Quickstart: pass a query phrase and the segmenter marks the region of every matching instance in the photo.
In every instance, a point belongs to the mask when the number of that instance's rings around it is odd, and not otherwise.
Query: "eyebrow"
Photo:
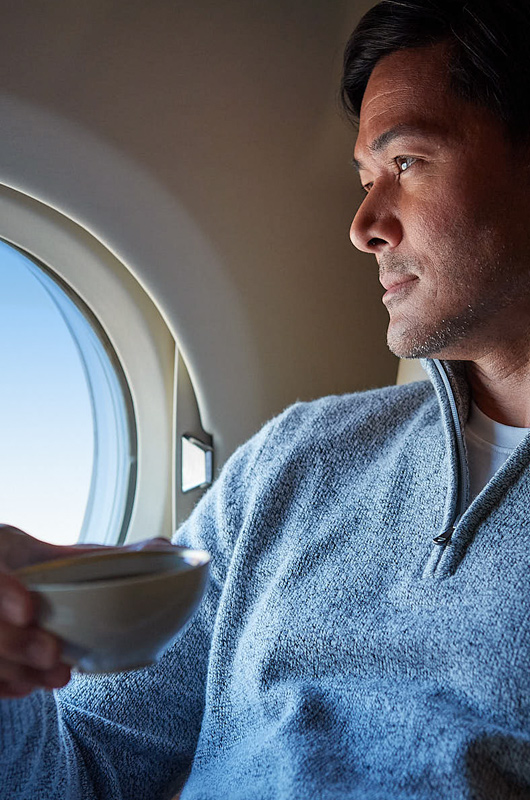
[[[425,128],[414,124],[406,123],[399,123],[379,135],[368,147],[371,153],[376,153],[382,151],[394,140],[401,137],[421,134],[425,135]],[[361,161],[353,157],[351,163],[359,172],[364,167]]]

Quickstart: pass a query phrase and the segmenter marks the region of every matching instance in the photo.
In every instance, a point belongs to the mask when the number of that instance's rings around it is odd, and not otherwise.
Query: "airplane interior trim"
[[[269,2],[257,15],[245,0],[232,0],[219,6],[200,0],[195,4],[156,2],[145,4],[108,0],[89,4],[60,0],[51,8],[29,0],[5,10],[2,40],[3,81],[0,96],[0,181],[3,205],[10,194],[71,225],[90,243],[99,267],[85,266],[95,279],[90,301],[82,289],[84,256],[71,258],[76,290],[88,302],[120,355],[139,413],[138,388],[124,340],[155,373],[147,403],[153,432],[139,419],[139,481],[149,488],[151,515],[134,511],[127,541],[138,537],[142,524],[168,535],[188,515],[203,489],[182,492],[182,436],[191,436],[212,450],[215,475],[235,449],[271,418],[293,402],[394,383],[398,362],[385,346],[386,313],[380,302],[380,285],[369,257],[355,252],[348,238],[349,224],[361,194],[350,164],[355,133],[341,115],[337,96],[343,46],[355,22],[371,2],[320,4]],[[103,272],[111,261],[131,278],[120,300],[111,299]],[[69,280],[47,253],[19,245]],[[0,221],[0,237],[14,241],[9,215]],[[123,324],[119,343],[115,329],[128,302],[133,315]],[[142,345],[141,338],[153,326],[164,331]],[[24,234],[41,223],[35,213]],[[152,453],[143,460],[143,448],[156,441]]]
[[[112,254],[77,224],[40,202],[5,186],[0,188],[0,213],[2,238],[46,266],[69,286],[88,307],[98,320],[104,320],[105,332],[125,374],[131,392],[138,439],[138,449],[133,506],[127,533],[127,542],[145,538],[146,525],[152,527],[161,535],[170,536],[174,525],[174,505],[172,498],[174,451],[173,416],[173,395],[175,352],[174,340],[151,300],[131,275]],[[109,542],[105,532],[101,532],[100,540]]]

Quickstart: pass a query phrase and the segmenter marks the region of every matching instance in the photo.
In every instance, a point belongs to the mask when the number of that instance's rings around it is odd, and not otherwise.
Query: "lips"
[[[382,286],[388,291],[392,290],[396,288],[412,281],[417,280],[417,276],[410,274],[405,275],[393,276],[382,276],[380,279]]]
[[[390,275],[381,277],[380,281],[386,291],[383,297],[383,302],[391,297],[393,297],[404,291],[408,288],[418,279],[417,276],[410,274],[395,276]]]

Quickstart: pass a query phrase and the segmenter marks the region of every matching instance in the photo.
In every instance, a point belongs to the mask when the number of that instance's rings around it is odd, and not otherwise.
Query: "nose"
[[[386,192],[375,183],[364,199],[355,216],[350,229],[350,238],[354,246],[361,251],[374,254],[380,254],[387,250],[391,250],[397,247],[403,238],[403,230],[391,192]]]

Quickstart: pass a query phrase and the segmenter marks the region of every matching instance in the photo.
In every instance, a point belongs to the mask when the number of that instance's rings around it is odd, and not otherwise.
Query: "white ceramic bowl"
[[[139,668],[155,662],[169,646],[199,605],[207,583],[209,558],[207,552],[174,547],[169,550],[101,551],[31,566],[17,571],[16,575],[30,590],[38,594],[39,624],[63,639],[63,659],[84,673],[111,672]]]

